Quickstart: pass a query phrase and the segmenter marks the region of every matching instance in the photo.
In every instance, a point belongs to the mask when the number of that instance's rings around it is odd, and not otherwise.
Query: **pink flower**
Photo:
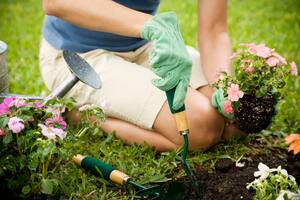
[[[260,57],[265,58],[269,57],[270,56],[272,52],[270,48],[266,47],[265,44],[259,44],[261,45],[251,46],[253,45],[249,46],[249,47],[247,51],[252,54],[255,54]]]
[[[66,131],[65,133],[62,129],[50,127],[50,128],[56,135],[57,136],[62,140],[66,137]]]
[[[271,49],[263,45],[258,45],[256,48],[256,55],[260,57],[265,58],[269,57],[271,54]]]
[[[284,59],[286,58],[284,58],[278,54],[274,52],[275,53],[272,53],[273,56],[277,58],[280,62],[286,65],[287,65],[287,61]]]
[[[42,124],[37,125],[41,127],[41,131],[44,136],[45,136],[49,139],[55,139],[56,137],[55,131],[54,133],[50,128],[51,127],[46,126]]]
[[[39,101],[35,101],[34,103],[33,101],[33,106],[38,109],[45,107],[44,106],[44,104],[43,103]]]
[[[8,106],[11,107],[13,106],[18,107],[23,107],[27,105],[26,101],[23,99],[15,99],[15,100],[11,102]]]
[[[224,109],[224,112],[230,114],[234,112],[233,108],[232,107],[231,101],[227,100],[225,101],[224,101],[223,105]]]
[[[270,67],[275,67],[278,63],[279,65],[279,61],[280,62],[278,58],[274,57],[271,57],[267,59],[266,62]]]
[[[16,98],[14,97],[7,97],[7,99],[6,97],[0,105],[0,115],[6,114],[10,112],[9,107],[10,104],[14,101],[15,101]]]
[[[248,48],[248,52],[254,54],[256,53],[256,51],[255,47],[251,46]]]
[[[8,106],[17,99],[15,98],[17,97],[8,97],[4,99],[3,103]]]
[[[46,126],[42,124],[37,125],[40,126],[42,130],[41,129],[42,134],[48,138],[49,139],[53,139],[55,140],[57,135],[62,141],[65,138],[66,134],[62,129],[56,128],[50,126]]]
[[[4,130],[5,129],[0,129],[0,137],[4,137],[6,134]]]
[[[298,71],[297,66],[295,62],[291,62],[293,63],[290,63],[291,67],[291,74],[295,76],[299,75],[298,74]]]
[[[51,118],[49,118],[45,120],[45,124],[48,126],[54,127],[55,125],[59,125],[62,129],[66,129],[67,125],[65,121],[63,120],[62,116],[58,115],[55,115]]]
[[[6,114],[10,112],[10,111],[7,105],[3,103],[1,103],[0,106],[0,116]]]
[[[234,101],[238,101],[238,99],[243,97],[244,94],[243,91],[239,90],[239,86],[237,84],[233,84],[233,82],[228,89],[227,93],[228,95],[228,99],[233,102]]]
[[[248,67],[244,70],[248,73],[251,73],[255,71],[253,70],[255,70],[253,66],[250,66]]]
[[[8,126],[10,130],[14,133],[20,133],[24,128],[24,121],[21,119],[17,117],[13,117],[9,119]]]

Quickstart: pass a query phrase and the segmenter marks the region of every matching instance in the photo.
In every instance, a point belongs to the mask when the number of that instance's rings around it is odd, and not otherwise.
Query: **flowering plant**
[[[294,196],[298,196],[300,191],[299,192],[299,187],[296,182],[294,177],[291,175],[289,175],[287,171],[279,166],[276,168],[270,168],[266,165],[262,163],[259,163],[258,167],[258,171],[254,172],[254,176],[257,177],[257,178],[246,186],[247,190],[251,188],[255,190],[255,195],[253,199],[274,199],[279,200],[284,199],[284,195]],[[292,198],[290,199],[294,199],[296,198]]]
[[[20,99],[14,97],[10,97],[4,99],[0,106],[0,134],[4,139],[5,143],[9,143],[13,138],[13,134],[17,136],[28,130],[37,129],[41,131],[41,134],[47,138],[55,140],[59,139],[62,140],[65,138],[66,134],[67,123],[63,119],[62,115],[65,111],[67,105],[67,109],[71,110],[73,106],[73,102],[69,100],[68,102],[60,102],[57,100],[51,100],[44,104],[40,101],[37,100],[35,101]]]
[[[58,169],[70,159],[71,155],[77,153],[79,141],[83,138],[73,136],[77,134],[67,134],[70,125],[64,119],[65,112],[73,109],[75,101],[72,98],[68,99],[52,99],[46,102],[30,100],[18,99],[14,97],[4,99],[0,106],[0,157],[1,161],[0,166],[0,174],[1,186],[8,187],[4,190],[16,192],[14,198],[22,198],[31,199],[32,195],[36,198],[45,195],[52,195],[57,192],[62,192],[66,184],[65,177],[58,174]],[[99,106],[85,111],[86,115],[93,116],[94,114],[97,119],[104,120],[104,113]],[[87,120],[84,115],[82,119],[86,124],[85,128],[86,133],[91,125],[86,123],[88,119]],[[74,144],[78,144],[74,149]]]
[[[268,99],[271,106],[277,102],[280,96],[279,89],[284,87],[286,79],[291,75],[297,75],[298,73],[296,64],[293,62],[289,63],[281,56],[272,49],[262,44],[257,45],[253,44],[241,44],[241,48],[236,51],[231,58],[233,67],[233,74],[232,76],[225,72],[221,72],[218,76],[218,79],[211,85],[216,89],[213,95],[212,102],[215,107],[226,117],[230,119],[236,118],[237,112],[242,105],[242,104],[254,107],[256,106],[248,102],[254,102],[254,98],[259,100]],[[248,101],[243,103],[242,99]],[[256,105],[257,109],[260,106]]]

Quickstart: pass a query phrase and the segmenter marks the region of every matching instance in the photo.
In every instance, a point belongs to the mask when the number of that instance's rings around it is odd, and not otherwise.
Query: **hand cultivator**
[[[149,187],[145,187],[145,186],[132,180],[128,175],[101,161],[90,157],[86,157],[79,154],[75,156],[74,155],[73,160],[76,164],[80,166],[86,170],[90,171],[93,175],[100,176],[107,180],[110,180],[115,183],[123,186],[128,185],[132,186],[136,191],[137,189],[137,194],[138,198],[144,199],[148,199],[173,200],[179,200],[183,199],[184,191],[184,184],[177,182],[170,182],[163,185],[158,185]]]

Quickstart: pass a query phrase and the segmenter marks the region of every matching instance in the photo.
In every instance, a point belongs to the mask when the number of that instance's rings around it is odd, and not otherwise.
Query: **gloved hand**
[[[184,104],[185,99],[190,79],[192,63],[181,35],[176,14],[172,12],[167,13],[159,14],[155,16],[150,20],[143,25],[141,33],[141,37],[145,39],[153,42],[153,49],[150,53],[149,58],[150,63],[152,66],[152,71],[161,78],[159,79],[152,80],[153,85],[164,91],[167,91],[177,86],[175,91],[173,103],[172,108],[176,110],[180,109]]]
[[[212,95],[212,103],[213,107],[217,108],[220,114],[227,118],[231,119],[235,118],[234,117],[233,111],[232,113],[230,113],[227,111],[229,110],[225,110],[224,103],[224,102],[229,101],[225,96],[224,98],[224,93],[223,89],[219,89],[221,88],[217,89],[216,89]]]

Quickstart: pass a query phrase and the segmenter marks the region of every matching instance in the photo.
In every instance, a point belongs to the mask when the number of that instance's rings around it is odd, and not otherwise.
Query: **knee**
[[[198,104],[194,105],[192,116],[189,123],[190,125],[190,134],[189,139],[190,143],[189,147],[191,150],[200,149],[204,150],[204,151],[208,149],[220,141],[221,139],[224,127],[224,121],[222,116],[213,108],[208,100],[207,101],[203,101]]]

